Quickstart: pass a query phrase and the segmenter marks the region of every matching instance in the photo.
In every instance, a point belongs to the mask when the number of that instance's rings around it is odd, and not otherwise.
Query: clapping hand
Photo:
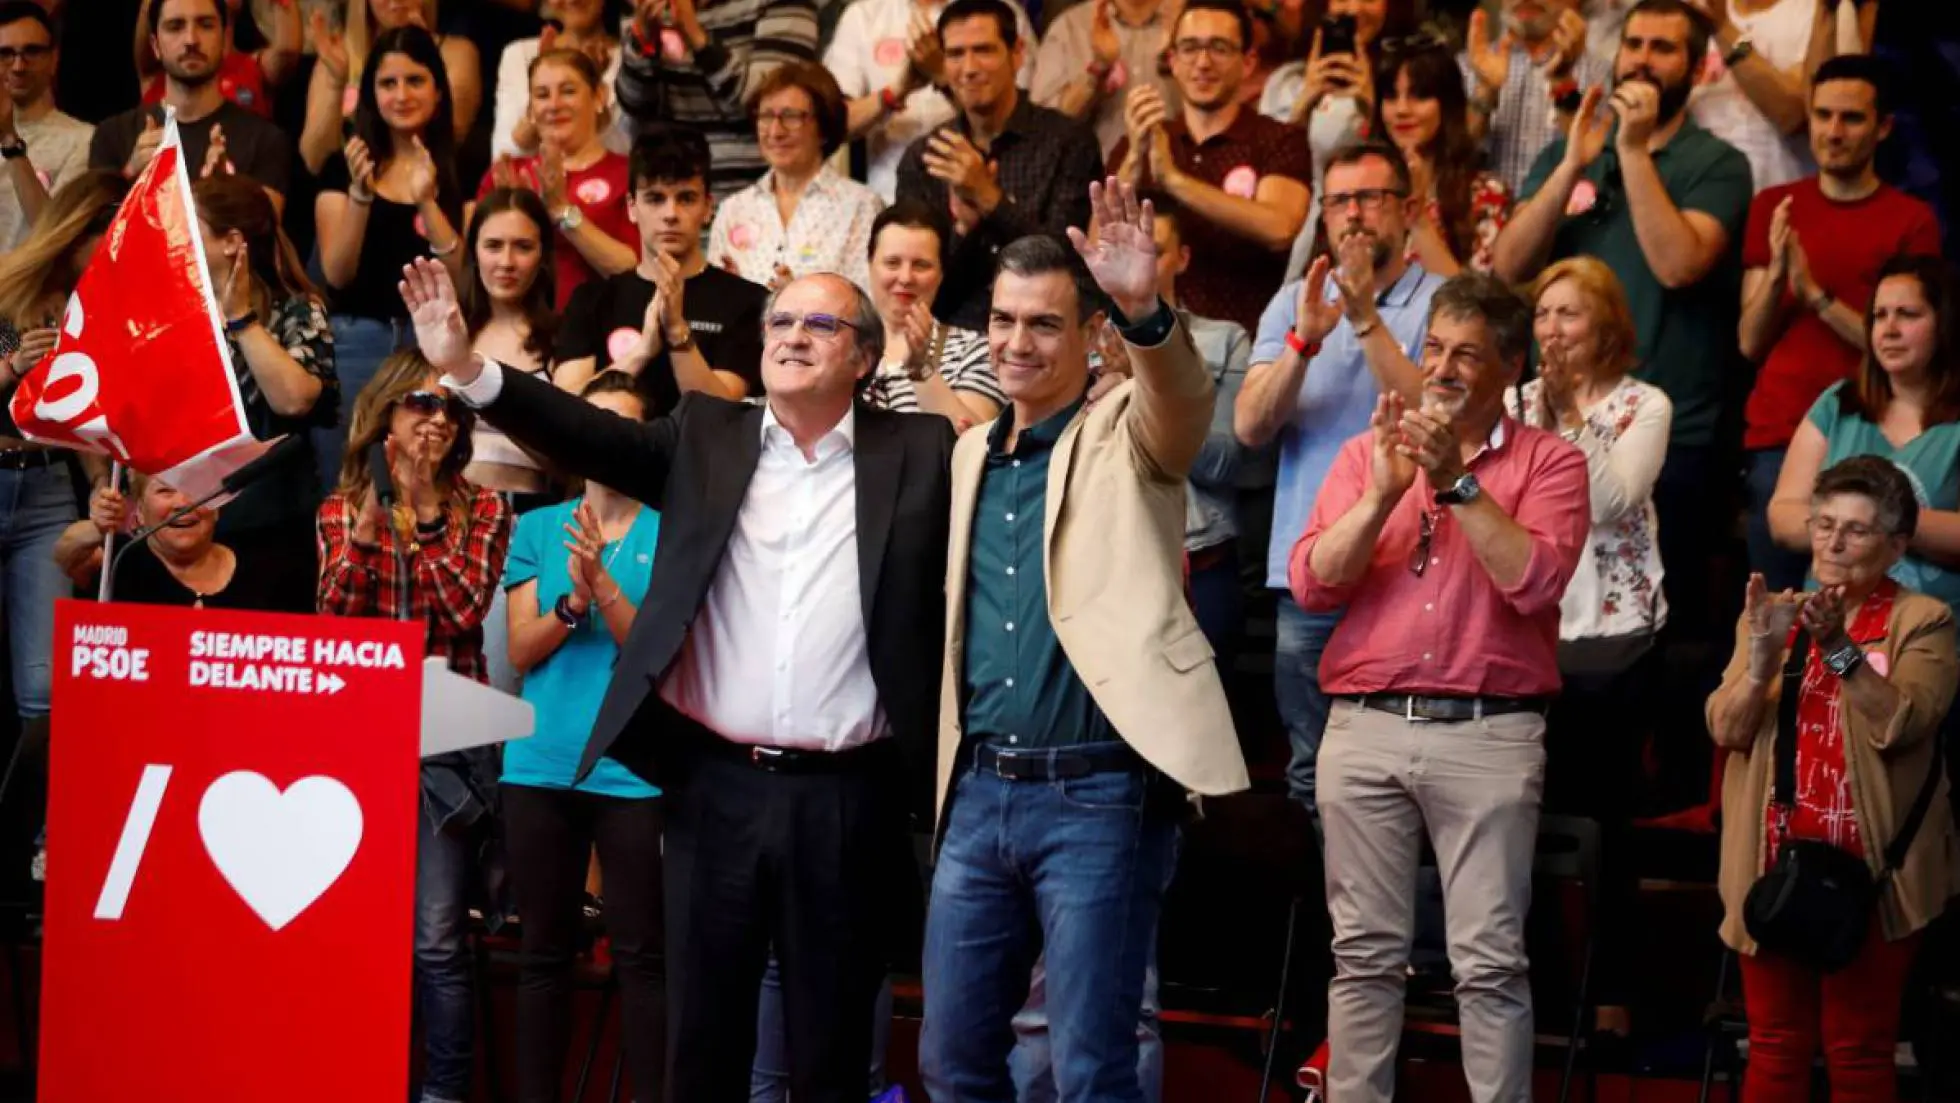
[[[563,150],[557,142],[547,139],[542,142],[537,165],[538,192],[548,214],[556,218],[567,205],[567,174]]]
[[[1589,26],[1585,17],[1575,8],[1566,8],[1559,16],[1550,36],[1555,49],[1540,63],[1548,79],[1554,83],[1571,75],[1580,59],[1584,54],[1588,38]]]
[[[1327,298],[1326,291],[1332,263],[1325,253],[1314,259],[1301,286],[1297,305],[1295,330],[1301,341],[1310,346],[1315,345],[1324,340],[1338,324],[1343,314],[1341,302]]]
[[[983,215],[992,211],[1002,198],[994,166],[966,136],[948,128],[942,128],[928,137],[923,160],[928,174],[945,183],[953,195],[976,208]]]
[[[1764,576],[1759,572],[1750,574],[1745,591],[1745,614],[1750,640],[1750,674],[1756,681],[1766,681],[1772,677],[1790,631],[1796,623],[1804,604],[1804,596],[1788,589],[1773,594],[1768,590]]]
[[[1790,247],[1794,233],[1790,220],[1794,196],[1786,195],[1774,208],[1768,233],[1770,256],[1769,274],[1772,279],[1778,282],[1786,282],[1790,274]]]
[[[1580,169],[1590,166],[1604,150],[1611,128],[1612,116],[1600,114],[1599,107],[1604,91],[1596,85],[1586,90],[1570,124],[1563,159],[1565,163]]]
[[[929,305],[924,302],[916,302],[901,317],[897,326],[888,334],[885,359],[898,364],[905,375],[915,382],[923,379],[930,368],[927,361],[934,324]]]
[[[1379,396],[1370,421],[1372,439],[1371,490],[1385,506],[1398,502],[1414,481],[1416,465],[1404,447],[1401,425],[1405,412],[1405,403],[1399,392],[1388,390]]]
[[[1498,95],[1508,81],[1515,36],[1507,29],[1493,42],[1490,35],[1489,17],[1485,9],[1479,8],[1470,15],[1465,54],[1471,65],[1475,77],[1483,93],[1490,98]]]
[[[1134,188],[1112,176],[1102,182],[1089,184],[1092,224],[1099,228],[1092,242],[1080,227],[1067,227],[1067,234],[1095,280],[1125,318],[1138,323],[1153,314],[1159,301],[1156,267],[1158,253],[1154,238],[1154,211],[1148,199],[1139,203]]]
[[[568,552],[567,570],[573,588],[572,603],[573,611],[582,615],[592,604],[606,574],[602,554],[605,542],[596,513],[590,504],[581,501],[574,511],[574,522],[562,526],[567,539],[564,545]]]
[[[1404,410],[1399,424],[1402,438],[1396,449],[1425,471],[1433,488],[1446,488],[1454,485],[1465,472],[1461,451],[1451,421],[1440,413],[1427,408]]]
[[[1797,617],[1810,637],[1822,651],[1834,651],[1849,641],[1846,623],[1845,589],[1841,584],[1825,587],[1808,595],[1802,604]]]
[[[1575,383],[1569,363],[1569,350],[1562,340],[1555,337],[1541,343],[1539,402],[1539,426],[1545,428],[1569,428],[1581,423]]]
[[[344,155],[348,169],[350,181],[348,192],[350,199],[363,203],[371,201],[374,196],[374,160],[370,149],[365,141],[358,137],[350,137],[344,146]]]
[[[236,171],[228,158],[225,135],[221,124],[214,124],[209,135],[206,154],[199,176],[200,180],[216,175],[227,175]]]
[[[923,84],[935,86],[943,84],[945,59],[934,21],[925,11],[914,7],[909,27],[906,51],[910,67]]]
[[[652,276],[655,287],[655,302],[659,308],[658,322],[662,338],[669,347],[686,343],[689,337],[688,325],[684,310],[686,282],[681,273],[680,263],[663,252],[655,253]]]
[[[418,207],[433,202],[436,197],[438,176],[434,160],[421,138],[417,135],[414,139],[408,159],[409,170],[407,180],[410,201]]]
[[[315,10],[310,17],[310,30],[319,64],[324,65],[337,84],[346,85],[351,70],[350,57],[343,36],[332,29],[324,11]]]
[[[124,167],[126,176],[133,178],[141,173],[155,156],[163,137],[163,126],[154,116],[145,113],[144,126],[135,142],[130,156]]]

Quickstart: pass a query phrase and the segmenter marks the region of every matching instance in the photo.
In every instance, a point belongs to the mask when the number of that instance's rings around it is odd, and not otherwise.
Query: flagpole
[[[105,534],[102,550],[103,557],[97,596],[98,601],[105,603],[111,601],[112,589],[112,576],[111,565],[114,561],[115,529]],[[113,489],[121,490],[124,468],[120,462],[112,462],[109,485]]]

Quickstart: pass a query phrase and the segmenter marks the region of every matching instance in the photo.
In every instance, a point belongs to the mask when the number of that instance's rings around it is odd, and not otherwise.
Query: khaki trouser
[[[1326,885],[1336,971],[1330,986],[1328,1097],[1344,1103],[1390,1103],[1394,1096],[1396,1054],[1402,1029],[1404,992],[1413,929],[1415,882],[1425,826],[1437,859],[1443,887],[1448,947],[1460,1013],[1462,1064],[1475,1103],[1530,1103],[1533,1021],[1524,935],[1544,774],[1543,716],[1526,712],[1456,723],[1413,721],[1343,700],[1334,704],[1318,756],[1318,793],[1325,840]]]

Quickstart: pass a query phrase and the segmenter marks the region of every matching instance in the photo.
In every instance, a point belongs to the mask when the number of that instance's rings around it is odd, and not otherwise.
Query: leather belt
[[[1002,748],[989,742],[978,742],[973,753],[975,766],[979,771],[1014,781],[1050,781],[1084,777],[1099,773],[1138,770],[1145,768],[1143,760],[1128,746],[1098,748],[1023,750]]]
[[[716,736],[707,736],[692,741],[711,756],[741,763],[766,772],[784,774],[814,774],[854,772],[865,769],[882,760],[893,749],[889,739],[880,739],[848,749],[832,752],[733,742]]]
[[[1463,722],[1477,720],[1492,716],[1526,712],[1544,715],[1549,705],[1549,698],[1427,696],[1391,693],[1380,693],[1346,697],[1361,707],[1393,714],[1411,721]]]
[[[62,455],[59,451],[51,449],[12,449],[0,451],[0,470],[20,471],[37,468],[47,468],[56,466],[62,462]]]

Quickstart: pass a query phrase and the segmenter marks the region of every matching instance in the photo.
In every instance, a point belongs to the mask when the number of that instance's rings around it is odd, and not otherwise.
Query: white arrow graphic
[[[337,694],[346,684],[344,679],[334,673],[320,672],[315,680],[316,693],[328,695]]]

